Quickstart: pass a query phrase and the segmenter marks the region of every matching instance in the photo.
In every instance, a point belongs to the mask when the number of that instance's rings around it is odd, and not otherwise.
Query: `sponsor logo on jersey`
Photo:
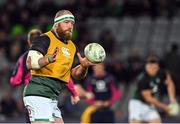
[[[107,89],[106,84],[104,80],[100,80],[96,81],[96,92],[103,92],[107,91]]]
[[[63,55],[64,56],[70,58],[70,54],[71,55],[68,48],[63,47],[61,48]]]

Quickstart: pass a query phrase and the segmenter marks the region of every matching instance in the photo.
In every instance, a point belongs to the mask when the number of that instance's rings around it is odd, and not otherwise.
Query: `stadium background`
[[[128,113],[127,112],[127,103],[132,94],[133,88],[135,87],[133,82],[138,73],[141,71],[143,63],[146,57],[150,55],[156,55],[160,58],[162,67],[169,69],[173,77],[177,92],[177,97],[180,97],[180,59],[179,55],[180,33],[180,0],[1,0],[0,3],[0,122],[25,122],[22,98],[22,91],[23,87],[13,88],[9,85],[9,77],[18,58],[27,48],[27,32],[33,28],[38,28],[45,32],[51,29],[55,13],[61,9],[67,9],[73,12],[76,18],[75,29],[73,35],[73,40],[77,42],[82,53],[85,45],[90,42],[99,42],[105,49],[107,53],[106,66],[107,70],[112,73],[117,79],[117,84],[122,94],[122,98],[113,107],[116,114],[116,122],[127,122]],[[78,105],[74,106],[71,105],[69,99],[64,95],[60,100],[60,106],[66,122],[79,122],[80,115],[85,107],[84,101],[81,101]],[[162,112],[163,122],[180,122],[177,116],[173,118],[167,116]],[[168,102],[165,91],[160,94],[161,101]]]

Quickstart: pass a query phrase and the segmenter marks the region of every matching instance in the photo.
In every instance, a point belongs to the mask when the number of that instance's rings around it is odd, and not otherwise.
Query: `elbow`
[[[42,57],[43,59],[43,55],[40,53],[34,50],[30,50],[27,57],[26,64],[28,69],[40,69],[41,67],[39,63],[39,61]]]
[[[20,86],[20,81],[12,77],[10,79],[10,85],[14,87],[18,86],[19,84]]]
[[[86,77],[85,73],[83,76],[81,73],[79,73],[77,69],[73,69],[71,74],[74,79],[76,80],[80,80],[85,78]]]
[[[72,77],[76,80],[80,79],[78,77],[77,71],[77,68],[73,68],[71,72]]]
[[[10,85],[14,87],[15,85],[14,78],[11,77],[10,80]]]

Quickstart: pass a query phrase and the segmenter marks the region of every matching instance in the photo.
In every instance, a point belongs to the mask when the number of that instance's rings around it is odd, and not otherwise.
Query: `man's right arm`
[[[26,62],[27,67],[30,69],[38,69],[49,64],[50,63],[54,62],[58,51],[58,49],[56,48],[53,54],[48,56],[44,56],[47,52],[50,42],[49,36],[48,38],[46,35],[43,35],[39,37],[33,40],[35,41],[32,42],[32,46],[29,51],[28,54]]]
[[[148,79],[145,75],[143,76],[139,79],[138,86],[139,89],[138,89],[144,101],[150,104],[154,105],[159,108],[167,112],[168,114],[169,110],[168,106],[161,102],[152,95],[152,93],[150,85],[150,80],[148,80]]]
[[[142,89],[141,94],[146,102],[150,104],[152,104],[161,109],[168,113],[169,113],[170,110],[168,106],[165,104],[159,101],[159,100],[152,96],[151,90],[145,89],[147,90],[143,90]]]

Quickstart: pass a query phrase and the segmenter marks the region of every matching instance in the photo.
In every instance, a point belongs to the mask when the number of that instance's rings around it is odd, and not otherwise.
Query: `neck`
[[[53,29],[52,31],[57,38],[60,39],[60,37],[57,32]]]
[[[97,77],[102,77],[107,74],[104,72],[100,72],[102,73],[94,73],[94,76]]]

